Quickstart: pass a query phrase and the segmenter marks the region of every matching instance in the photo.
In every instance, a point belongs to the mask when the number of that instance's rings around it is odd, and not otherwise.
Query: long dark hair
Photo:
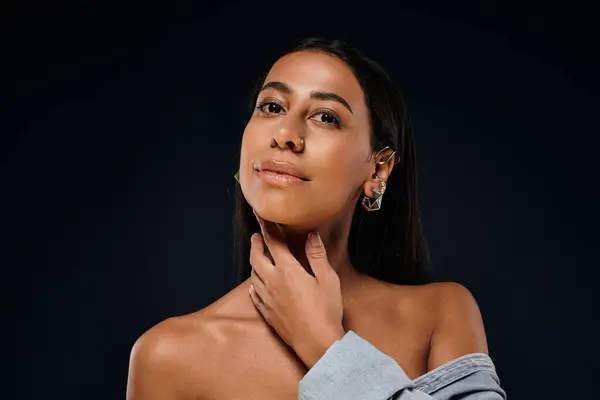
[[[402,95],[382,68],[359,51],[343,41],[313,38],[302,40],[296,47],[284,54],[306,50],[322,52],[337,57],[346,63],[353,72],[363,91],[370,116],[372,150],[377,151],[386,146],[392,147],[401,158],[389,176],[381,210],[366,213],[358,201],[353,215],[348,247],[351,262],[357,271],[381,280],[395,284],[414,285],[432,282],[429,266],[429,254],[421,226],[418,196],[416,158],[411,126]],[[234,221],[234,231],[239,283],[249,278],[251,271],[249,262],[250,236],[260,229],[251,208],[244,197],[240,185],[236,185],[236,205]],[[257,83],[252,95],[250,113],[254,110],[256,100],[267,73]]]

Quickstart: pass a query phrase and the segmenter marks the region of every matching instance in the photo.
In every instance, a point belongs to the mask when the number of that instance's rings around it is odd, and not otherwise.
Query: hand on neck
[[[314,276],[306,254],[306,243],[308,236],[311,232],[318,232],[324,245],[329,263],[339,276],[343,288],[345,283],[357,277],[358,273],[354,268],[351,263],[348,250],[348,239],[350,226],[343,226],[331,224],[314,229],[298,228],[285,225],[277,224],[278,229],[280,230],[290,252],[308,273]]]

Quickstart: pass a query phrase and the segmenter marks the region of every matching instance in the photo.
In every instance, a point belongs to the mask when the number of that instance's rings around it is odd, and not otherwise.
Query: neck
[[[343,292],[350,290],[361,276],[354,268],[350,260],[348,249],[348,245],[351,223],[351,215],[348,217],[340,218],[311,230],[305,228],[301,229],[295,227],[277,224],[283,235],[290,251],[308,273],[314,276],[306,255],[306,243],[308,235],[312,232],[318,232],[323,242],[326,252],[328,262],[336,272],[340,279],[341,286]]]

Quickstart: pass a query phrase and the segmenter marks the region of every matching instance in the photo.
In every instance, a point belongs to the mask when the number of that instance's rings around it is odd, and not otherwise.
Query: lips
[[[284,175],[288,175],[302,180],[303,181],[309,181],[306,175],[299,170],[296,166],[286,161],[274,160],[269,159],[260,161],[255,164],[255,170],[258,172],[268,171],[279,174]]]

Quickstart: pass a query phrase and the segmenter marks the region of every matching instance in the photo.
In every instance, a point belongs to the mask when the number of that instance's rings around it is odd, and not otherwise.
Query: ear
[[[380,191],[381,189],[380,180],[375,177],[377,176],[387,183],[394,166],[399,160],[397,156],[397,152],[392,149],[388,146],[376,153],[374,160],[374,172],[370,179],[365,182],[364,189],[365,194],[369,197],[375,197],[373,190]]]

